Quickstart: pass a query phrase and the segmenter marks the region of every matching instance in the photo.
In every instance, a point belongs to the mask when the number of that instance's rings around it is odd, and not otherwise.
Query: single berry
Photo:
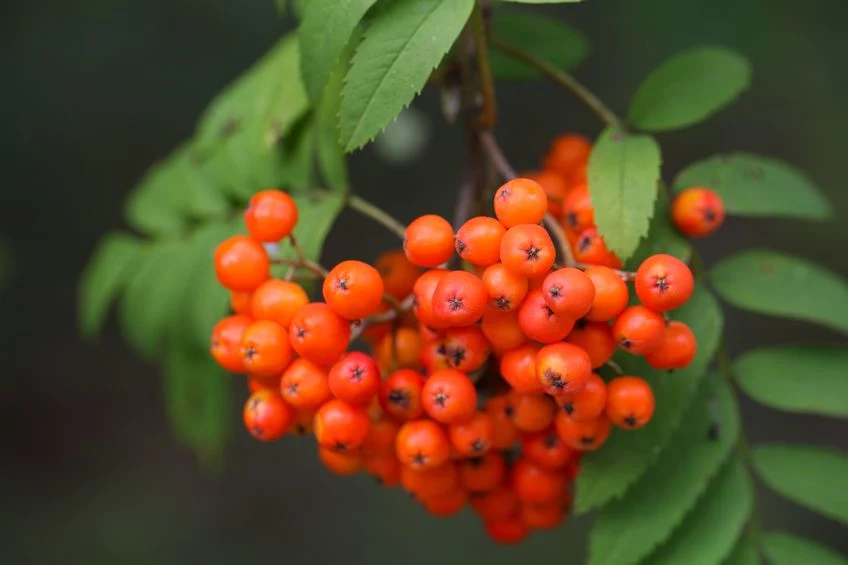
[[[414,284],[422,272],[420,268],[409,261],[402,250],[393,250],[382,253],[375,262],[374,266],[382,278],[385,292],[400,300],[412,293]]]
[[[573,421],[593,421],[602,415],[606,406],[607,398],[607,385],[599,375],[592,373],[579,390],[555,397],[556,402]]]
[[[607,323],[603,322],[578,322],[575,327],[568,336],[567,341],[585,350],[589,356],[591,361],[592,367],[596,369],[604,365],[613,356],[617,345],[613,335],[611,326]]]
[[[627,352],[639,355],[645,355],[655,350],[661,345],[665,326],[665,321],[662,315],[644,306],[631,306],[618,316],[613,325],[613,336],[619,346]]]
[[[575,258],[578,262],[594,265],[606,266],[615,269],[619,269],[623,266],[621,260],[612,252],[607,247],[603,238],[595,227],[591,227],[580,232],[576,241],[573,246],[573,250]]]
[[[316,409],[332,398],[332,394],[329,387],[327,372],[323,368],[304,358],[294,360],[283,373],[279,383],[279,389],[282,396],[288,403],[297,408],[309,409]]]
[[[522,441],[522,455],[531,463],[543,469],[556,472],[563,470],[572,459],[574,451],[559,438],[554,428],[550,428],[542,432],[525,435]]]
[[[406,227],[404,239],[404,251],[410,262],[421,267],[435,267],[447,261],[452,257],[454,250],[454,233],[450,224],[442,216],[432,215],[425,215],[416,219]]]
[[[415,420],[423,415],[423,408],[421,400],[421,393],[425,380],[418,372],[408,369],[401,369],[389,375],[380,385],[379,396],[380,405],[385,413],[396,420],[401,421]]]
[[[545,168],[553,170],[567,176],[571,175],[574,171],[587,163],[589,158],[592,146],[591,141],[582,135],[576,134],[566,134],[558,137],[553,141],[545,158]]]
[[[254,322],[246,328],[242,337],[240,351],[244,368],[249,374],[261,376],[279,375],[289,364],[292,358],[291,346],[285,328],[274,322],[262,320]]]
[[[691,270],[681,261],[669,255],[659,254],[650,257],[641,264],[636,273],[635,282],[636,293],[643,305],[659,312],[663,312],[680,307],[688,301],[694,289],[694,280]]]
[[[426,380],[422,389],[422,402],[424,409],[431,418],[445,424],[449,424],[469,419],[475,413],[477,402],[477,393],[473,383],[465,373],[452,369],[444,369],[435,372]]]
[[[593,451],[599,448],[607,439],[611,430],[611,422],[603,415],[594,420],[580,421],[573,420],[566,412],[560,411],[555,420],[557,434],[565,444],[578,451]]]
[[[496,352],[505,352],[519,347],[527,341],[527,338],[523,331],[519,322],[517,311],[509,311],[505,312],[491,307],[487,307],[482,319],[480,327],[485,337],[491,344],[492,349]]]
[[[518,312],[518,321],[523,331],[530,339],[543,343],[554,343],[562,340],[567,336],[574,326],[574,319],[560,315],[553,311],[545,300],[543,291],[537,289],[529,292]]]
[[[468,420],[453,423],[448,426],[449,437],[453,447],[461,456],[470,457],[478,457],[487,453],[492,446],[494,431],[494,424],[491,417],[484,412],[478,411]]]
[[[290,235],[298,221],[298,208],[291,196],[279,190],[273,189],[259,192],[252,197],[244,214],[245,224],[251,236],[259,242],[276,242]]]
[[[432,269],[422,274],[417,280],[414,285],[413,294],[413,311],[416,318],[424,325],[436,328],[445,326],[438,323],[434,314],[433,301],[435,290],[442,278],[450,272],[443,269]]]
[[[494,210],[499,221],[507,228],[522,224],[537,224],[541,222],[548,209],[547,197],[543,188],[536,181],[525,178],[517,178],[509,181],[503,185],[496,191],[494,199]]]
[[[528,290],[528,282],[526,278],[511,271],[501,263],[496,263],[486,268],[482,276],[482,280],[488,295],[488,304],[492,307],[501,311],[512,311],[517,309],[521,304]]]
[[[693,332],[685,323],[678,321],[670,321],[665,327],[661,344],[657,349],[645,356],[646,361],[653,367],[657,369],[680,369],[689,365],[694,358],[697,350],[697,341]]]
[[[608,267],[596,266],[588,268],[585,272],[586,276],[591,280],[595,288],[595,294],[592,306],[586,316],[586,320],[597,322],[606,322],[618,316],[627,306],[629,299],[629,292],[625,283],[617,273]]]
[[[581,270],[569,267],[556,270],[544,278],[542,289],[545,300],[552,310],[558,314],[569,318],[576,319],[585,316],[592,307],[595,294],[595,288],[591,280]]]
[[[536,375],[536,356],[541,347],[534,344],[527,344],[515,349],[508,351],[501,356],[499,369],[504,380],[518,392],[527,393],[538,393],[543,391],[543,386]]]
[[[566,484],[563,476],[558,472],[545,469],[529,461],[525,456],[517,460],[511,469],[510,482],[520,501],[530,504],[540,504],[561,498],[565,492]]]
[[[291,345],[298,354],[320,365],[329,365],[335,362],[346,350],[350,339],[350,326],[348,322],[332,310],[326,303],[310,303],[299,310],[292,320],[289,330]]]
[[[297,312],[309,302],[308,296],[302,287],[295,283],[276,279],[269,279],[263,283],[253,292],[251,300],[251,311],[256,319],[273,321],[285,328],[289,328],[292,320]]]
[[[404,423],[399,429],[395,442],[395,450],[398,458],[402,464],[416,470],[422,470],[436,468],[447,462],[450,456],[450,442],[444,429],[437,423],[431,420],[417,420]]]
[[[611,380],[607,386],[607,402],[605,411],[608,419],[618,427],[626,429],[639,429],[649,422],[654,412],[655,402],[653,392],[649,384],[641,378],[629,376],[623,376]]]
[[[264,248],[258,241],[246,236],[233,236],[217,246],[214,256],[214,265],[217,278],[221,285],[232,291],[241,292],[251,292],[270,277],[270,261]]]
[[[218,322],[212,331],[210,352],[214,359],[226,370],[233,373],[242,373],[246,371],[240,349],[244,334],[248,327],[253,323],[253,319],[244,315],[233,315],[225,318]]]
[[[349,320],[359,319],[374,313],[380,306],[384,290],[383,281],[378,271],[373,267],[360,261],[348,260],[340,263],[334,267],[324,279],[322,290],[325,301],[337,314]]]
[[[691,187],[679,193],[672,203],[671,210],[672,219],[679,230],[685,235],[692,237],[702,237],[712,234],[723,224],[725,217],[725,208],[722,198],[715,192],[709,189],[700,187]]]
[[[243,419],[245,427],[252,436],[261,441],[270,441],[278,439],[283,436],[292,424],[294,419],[294,413],[292,409],[280,396],[277,392],[269,390],[259,390],[251,395],[246,402],[243,411]]]
[[[532,393],[521,393],[514,390],[507,393],[507,400],[504,410],[509,416],[515,427],[522,432],[538,432],[547,429],[553,421],[556,413],[556,406],[550,397],[544,394]]]
[[[565,199],[563,206],[563,226],[572,232],[578,234],[586,230],[594,227],[594,210],[591,203],[591,198],[588,189],[586,185],[578,185],[571,190]]]
[[[459,462],[459,475],[460,485],[469,492],[477,493],[490,491],[502,483],[506,475],[507,465],[504,457],[500,452],[493,450],[482,455],[467,458]]]
[[[339,452],[350,452],[359,448],[363,443],[369,431],[370,421],[368,416],[364,409],[352,406],[338,399],[333,399],[322,405],[315,414],[315,436],[320,446]]]
[[[546,274],[552,267],[556,257],[555,247],[548,232],[541,226],[534,224],[518,224],[508,229],[501,240],[500,251],[500,259],[504,266],[518,276],[533,278]]]
[[[487,266],[499,262],[500,242],[506,230],[500,222],[490,217],[479,216],[470,219],[462,225],[456,233],[455,242],[455,248],[458,255],[464,260],[474,265]]]
[[[372,357],[359,351],[353,351],[343,355],[341,359],[333,365],[328,374],[328,383],[330,390],[335,397],[352,405],[365,405],[377,394],[380,384],[380,373],[376,363]]]
[[[432,299],[433,315],[437,324],[445,326],[468,326],[477,322],[483,315],[488,298],[488,294],[482,281],[474,275],[465,271],[452,271],[442,276],[435,288]]]
[[[537,377],[547,393],[556,396],[580,390],[591,376],[592,372],[591,362],[587,353],[579,347],[569,343],[559,342],[542,347],[537,354],[535,364]]]

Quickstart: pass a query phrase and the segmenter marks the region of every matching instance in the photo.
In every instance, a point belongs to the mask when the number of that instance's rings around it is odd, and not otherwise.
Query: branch
[[[397,320],[412,309],[414,301],[414,295],[410,295],[401,302],[394,301],[393,308],[390,310],[364,318],[359,323],[351,332],[350,343],[359,338],[364,331],[369,327],[383,323]]]
[[[609,126],[623,127],[623,121],[594,94],[571,75],[536,57],[532,54],[520,48],[505,42],[496,36],[492,36],[488,39],[492,45],[504,54],[514,59],[522,62],[530,66],[569,91],[579,99],[605,123]]]
[[[406,226],[380,208],[356,195],[350,195],[347,201],[347,206],[382,225],[387,229],[402,239],[405,237]]]
[[[482,106],[479,118],[479,127],[485,130],[493,127],[497,119],[497,110],[494,89],[494,83],[488,56],[487,39],[482,5],[478,2],[475,6],[471,19],[471,27],[477,63],[477,68],[482,96]]]

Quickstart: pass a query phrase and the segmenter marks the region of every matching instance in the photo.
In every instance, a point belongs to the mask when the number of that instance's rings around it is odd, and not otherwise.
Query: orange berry
[[[479,326],[474,325],[465,327],[453,328],[446,330],[442,343],[445,351],[445,357],[450,367],[465,373],[470,373],[481,367],[488,359],[490,352],[489,342]]]
[[[288,403],[297,408],[309,408],[316,409],[330,399],[332,395],[329,387],[327,374],[321,367],[306,359],[300,358],[294,360],[283,373],[279,385],[281,394]]]
[[[448,426],[448,432],[451,443],[454,448],[461,456],[470,457],[478,457],[488,452],[491,447],[494,433],[494,424],[491,417],[486,413],[478,411],[468,420],[452,423]]]
[[[335,474],[342,476],[349,476],[357,474],[363,465],[358,454],[335,451],[324,447],[319,447],[318,452],[319,459],[325,466],[329,470]]]
[[[560,501],[554,501],[543,504],[526,504],[522,505],[519,511],[519,518],[529,529],[551,529],[560,525],[565,517],[564,510]]]
[[[424,380],[420,374],[410,369],[400,369],[390,375],[380,386],[379,395],[380,405],[386,414],[395,419],[401,421],[413,420],[422,416],[423,410],[421,396]]]
[[[288,337],[284,328],[275,322],[263,320],[254,322],[244,330],[240,350],[244,367],[248,373],[263,376],[269,376],[281,373],[291,361],[292,353]]]
[[[591,227],[581,232],[573,248],[575,259],[580,262],[588,264],[605,266],[616,269],[622,268],[622,263],[618,257],[608,249],[602,236],[598,233],[597,228]]]
[[[580,233],[590,228],[594,227],[594,210],[591,203],[591,198],[587,186],[583,184],[574,187],[567,196],[563,204],[563,225],[574,233]]]
[[[653,367],[657,369],[679,369],[688,366],[694,358],[697,350],[697,341],[693,332],[685,323],[677,321],[670,321],[664,329],[662,342],[658,348],[645,356],[646,361]]]
[[[449,424],[466,420],[472,417],[476,411],[477,395],[474,385],[466,374],[453,369],[444,369],[435,372],[426,380],[422,389],[422,404],[425,410],[430,417],[442,423]]]
[[[506,473],[506,462],[502,454],[497,451],[490,451],[482,456],[465,459],[458,463],[460,485],[469,492],[483,492],[492,490],[502,483]]]
[[[556,396],[576,391],[582,388],[592,373],[591,362],[587,353],[579,347],[569,343],[557,343],[543,346],[537,354],[535,363],[537,377],[543,385],[546,393]]]
[[[280,386],[281,375],[276,375],[276,374],[269,377],[253,376],[248,375],[247,382],[248,390],[251,394],[259,390],[270,390],[279,392]]]
[[[560,411],[555,420],[557,434],[565,444],[578,451],[593,451],[599,448],[607,439],[611,430],[611,422],[603,415],[594,420],[584,421],[579,422],[574,420],[564,411]]]
[[[496,350],[505,351],[511,350],[521,346],[528,340],[523,331],[519,322],[517,311],[511,311],[505,312],[488,306],[484,313],[480,327],[484,335]]]
[[[557,218],[561,217],[563,213],[563,203],[570,186],[567,178],[557,172],[550,170],[544,170],[539,172],[525,175],[538,183],[543,189],[546,195],[548,204],[548,212],[552,214]]]
[[[514,412],[510,401],[506,395],[498,395],[492,397],[485,403],[484,410],[492,419],[493,425],[493,447],[498,450],[505,450],[509,449],[519,441],[519,433],[512,421],[511,417]]]
[[[616,347],[616,343],[612,333],[612,328],[607,323],[601,322],[583,322],[581,319],[575,326],[568,336],[567,341],[585,350],[589,356],[593,368],[597,368],[602,366],[611,358],[615,351]]]
[[[603,415],[607,400],[607,385],[600,376],[593,372],[586,381],[581,389],[556,397],[556,401],[573,421],[589,421],[594,420]]]
[[[285,328],[289,328],[292,320],[297,312],[309,302],[309,297],[303,288],[296,283],[275,279],[269,279],[260,285],[254,292],[251,299],[251,310],[255,318],[259,320],[271,320]]]
[[[424,343],[422,347],[419,360],[425,374],[429,374],[442,369],[452,368],[452,365],[448,358],[448,352],[441,338]]]
[[[528,282],[526,278],[512,272],[501,263],[496,263],[486,268],[482,276],[482,280],[488,294],[490,306],[502,311],[511,311],[517,309],[520,305],[528,291]]]
[[[662,343],[665,326],[665,321],[662,315],[644,306],[630,306],[617,317],[613,325],[613,335],[615,340],[624,350],[634,354],[641,355],[647,354],[659,348]]]
[[[385,292],[400,300],[411,294],[416,281],[421,274],[421,269],[409,261],[402,250],[391,250],[380,255],[375,262],[374,266],[382,278]]]
[[[303,408],[293,407],[294,411],[294,422],[289,432],[291,435],[304,436],[309,435],[313,432],[314,426],[314,417],[317,409],[309,407],[307,408]]]
[[[315,415],[315,436],[320,446],[336,451],[349,452],[358,449],[363,443],[368,434],[370,424],[370,420],[364,409],[352,406],[338,399],[333,399],[328,401],[319,408]]]
[[[577,168],[587,163],[589,158],[592,146],[590,141],[585,137],[579,134],[566,134],[558,137],[554,140],[545,158],[545,168],[553,170],[565,175],[569,175]]]
[[[725,217],[725,209],[722,198],[712,190],[700,187],[693,187],[684,190],[677,195],[672,204],[671,209],[672,219],[679,230],[685,235],[692,237],[701,237],[709,235],[716,231],[723,224]]]
[[[310,303],[299,310],[292,320],[289,331],[292,346],[299,355],[321,365],[329,365],[335,362],[347,349],[350,338],[350,326],[348,322],[332,310],[326,303]]]
[[[238,292],[230,291],[230,305],[232,310],[237,314],[252,315],[251,308],[252,293],[246,292]]]
[[[244,214],[244,218],[247,229],[253,238],[262,242],[276,242],[290,235],[298,220],[298,208],[291,196],[279,190],[273,189],[257,192],[250,200]]]
[[[374,349],[374,353],[378,366],[382,372],[387,372],[395,368],[413,368],[418,366],[422,347],[420,334],[415,328],[401,327],[397,331],[388,334],[383,337]]]
[[[506,230],[500,222],[492,218],[484,216],[479,216],[470,219],[462,225],[456,233],[455,242],[455,248],[458,255],[464,260],[474,265],[487,266],[499,262],[500,242]]]
[[[540,504],[556,500],[564,496],[566,483],[563,475],[559,472],[547,470],[532,463],[527,459],[523,457],[516,461],[512,468],[510,478],[511,484],[521,502],[532,504]]]
[[[655,402],[653,392],[649,384],[641,378],[629,376],[622,376],[611,380],[607,386],[607,400],[605,412],[608,419],[618,427],[626,429],[639,429],[649,422],[654,412]]]
[[[392,453],[367,456],[364,461],[364,465],[366,469],[381,485],[389,487],[399,484],[401,472],[401,465],[393,451]]]
[[[629,300],[629,292],[626,285],[619,275],[609,268],[601,266],[596,266],[586,269],[585,274],[592,282],[595,288],[595,295],[592,306],[586,316],[586,320],[597,322],[605,322],[614,318],[626,308]]]
[[[661,312],[677,308],[686,303],[691,296],[694,289],[694,280],[691,270],[681,261],[670,255],[658,254],[650,257],[641,264],[637,271],[635,279],[635,287],[637,295],[642,303],[653,310]]]
[[[377,394],[380,384],[380,373],[376,363],[373,358],[366,354],[358,351],[353,351],[345,354],[333,365],[328,374],[328,383],[330,390],[335,397],[352,405],[365,405]]]
[[[423,470],[437,467],[448,461],[450,454],[450,442],[446,433],[440,425],[431,420],[417,420],[404,423],[399,429],[395,442],[395,450],[398,458],[402,464],[417,470]]]
[[[537,224],[542,221],[548,208],[547,197],[544,190],[536,181],[525,178],[514,178],[503,185],[495,192],[494,203],[494,211],[499,221],[507,228],[522,224]]]
[[[434,269],[425,272],[418,278],[414,285],[413,294],[413,311],[415,316],[422,324],[432,327],[444,327],[444,325],[440,325],[436,320],[433,308],[433,298],[436,288],[443,277],[450,272],[443,269]]]
[[[421,267],[434,267],[446,262],[452,257],[454,250],[454,231],[446,219],[433,214],[421,216],[408,225],[405,232],[403,246],[406,256],[412,263]]]
[[[432,304],[434,318],[437,323],[446,326],[467,326],[475,323],[482,317],[488,297],[485,287],[480,279],[474,275],[465,271],[451,271],[441,277],[433,293]]]
[[[243,420],[246,428],[252,436],[261,441],[270,441],[278,439],[283,436],[292,424],[294,419],[294,413],[292,409],[280,396],[276,391],[266,390],[259,390],[251,395],[245,403],[243,411]]]
[[[537,393],[543,391],[543,386],[536,375],[536,355],[540,347],[534,344],[527,344],[507,352],[501,357],[499,370],[505,381],[518,392],[527,393]]]
[[[421,499],[425,499],[447,493],[456,488],[458,484],[458,473],[456,467],[452,462],[448,461],[439,466],[420,470],[403,464],[400,470],[400,481],[403,488]]]
[[[505,267],[517,275],[528,278],[534,278],[545,274],[551,269],[556,257],[555,247],[548,232],[541,226],[533,224],[518,224],[508,229],[501,240],[500,253],[501,261]]]
[[[526,336],[533,340],[543,343],[553,343],[563,340],[573,328],[574,319],[562,316],[554,312],[546,302],[543,290],[534,290],[529,292],[518,313],[519,324]]]
[[[253,322],[251,317],[243,315],[233,315],[222,319],[213,328],[210,351],[214,359],[226,370],[233,373],[242,373],[246,372],[241,352],[241,343],[246,330]]]
[[[436,516],[443,517],[447,517],[452,516],[460,512],[468,500],[468,493],[460,488],[456,488],[446,493],[427,498],[422,502],[427,511]]]
[[[349,260],[337,264],[324,279],[322,290],[325,301],[337,314],[349,320],[359,319],[374,313],[380,306],[384,290],[382,278],[375,268],[361,261]]]
[[[556,413],[555,405],[551,398],[543,394],[523,393],[514,390],[507,393],[507,405],[505,409],[513,424],[518,430],[525,432],[536,432],[543,431],[551,425]]]
[[[544,278],[542,289],[546,302],[554,312],[560,315],[575,319],[585,316],[591,308],[594,300],[595,290],[593,283],[581,270],[569,267],[556,270]]]
[[[371,422],[368,433],[361,448],[362,455],[368,457],[384,454],[390,454],[395,457],[395,450],[396,438],[399,431],[400,427],[397,423],[387,417],[379,417]]]
[[[219,244],[215,251],[214,262],[216,276],[221,285],[229,290],[239,292],[251,292],[255,289],[270,276],[270,261],[266,252],[262,245],[252,238],[240,235],[231,237]]]
[[[471,499],[471,505],[475,512],[486,522],[497,521],[507,518],[512,515],[518,508],[519,502],[517,497],[512,489],[505,486],[496,486],[480,494],[473,495]]]
[[[537,466],[550,471],[558,471],[563,470],[573,457],[573,450],[558,437],[554,428],[550,428],[542,432],[526,435],[522,441],[522,455],[530,462]]]
[[[517,515],[496,521],[489,521],[485,522],[485,528],[486,532],[492,540],[498,543],[506,545],[518,543],[527,537],[529,531],[526,525],[520,519]]]

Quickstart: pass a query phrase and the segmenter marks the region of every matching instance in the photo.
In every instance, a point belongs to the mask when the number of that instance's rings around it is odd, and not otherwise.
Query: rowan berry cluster
[[[644,357],[655,368],[684,368],[695,355],[696,339],[685,323],[667,320],[666,313],[686,303],[693,290],[693,276],[686,265],[669,255],[653,255],[633,273],[620,272],[621,263],[598,236],[585,180],[590,143],[580,136],[558,138],[547,157],[545,171],[507,182],[494,193],[494,217],[474,216],[455,231],[446,219],[435,215],[420,216],[407,226],[402,250],[385,253],[372,266],[356,260],[344,261],[327,271],[303,258],[284,262],[322,277],[323,302],[313,302],[297,282],[270,276],[274,260],[263,245],[289,238],[298,219],[296,203],[285,193],[273,189],[256,194],[244,214],[249,236],[235,236],[221,243],[214,256],[218,280],[231,291],[233,314],[220,321],[212,334],[211,355],[230,372],[247,374],[250,393],[243,412],[246,429],[260,441],[276,440],[286,434],[315,434],[320,460],[333,472],[347,476],[365,470],[387,486],[400,485],[436,516],[450,516],[470,504],[493,539],[506,543],[521,541],[533,529],[554,527],[566,519],[582,453],[601,448],[614,426],[629,431],[648,424],[655,408],[652,387],[638,376],[618,375],[606,380],[595,371],[607,365],[617,348]],[[542,221],[559,220],[567,237],[556,245]],[[370,353],[347,350],[359,338],[370,347]],[[633,281],[639,305],[630,305],[629,281]]]

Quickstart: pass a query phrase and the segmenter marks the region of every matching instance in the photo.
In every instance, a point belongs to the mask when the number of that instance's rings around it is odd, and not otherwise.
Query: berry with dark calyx
[[[622,349],[632,354],[643,355],[651,353],[661,345],[665,327],[665,321],[662,315],[651,309],[644,306],[631,306],[618,316],[613,325],[613,334],[616,341]]]
[[[537,224],[543,220],[548,208],[547,197],[544,190],[536,181],[525,178],[514,178],[503,185],[495,192],[494,203],[494,210],[499,221],[507,228],[522,224]]]
[[[645,356],[646,361],[653,367],[657,369],[681,369],[689,365],[694,358],[697,350],[697,341],[693,332],[685,323],[678,321],[670,321],[666,326],[660,346],[655,350]]]
[[[251,395],[246,402],[243,411],[243,419],[245,427],[252,436],[261,441],[273,441],[283,436],[292,424],[294,419],[294,413],[292,409],[280,396],[276,391],[268,390],[259,390]]]
[[[636,273],[635,282],[636,293],[643,305],[656,311],[662,312],[678,308],[687,302],[691,296],[694,289],[694,280],[691,270],[680,260],[669,255],[660,254],[649,257],[641,264]]]
[[[622,376],[611,380],[607,386],[607,393],[606,416],[615,425],[624,429],[639,429],[649,422],[654,412],[655,402],[653,392],[649,384],[641,378],[629,376]]]
[[[673,201],[671,208],[672,219],[677,228],[685,235],[691,237],[702,237],[712,234],[723,224],[725,217],[725,208],[722,198],[715,192],[707,188],[699,187],[691,187],[680,192]]]
[[[356,320],[367,316],[375,312],[380,306],[384,290],[383,281],[377,270],[373,267],[360,261],[349,260],[341,262],[332,269],[325,278],[323,284],[323,295],[326,302],[337,314],[349,320]]]

